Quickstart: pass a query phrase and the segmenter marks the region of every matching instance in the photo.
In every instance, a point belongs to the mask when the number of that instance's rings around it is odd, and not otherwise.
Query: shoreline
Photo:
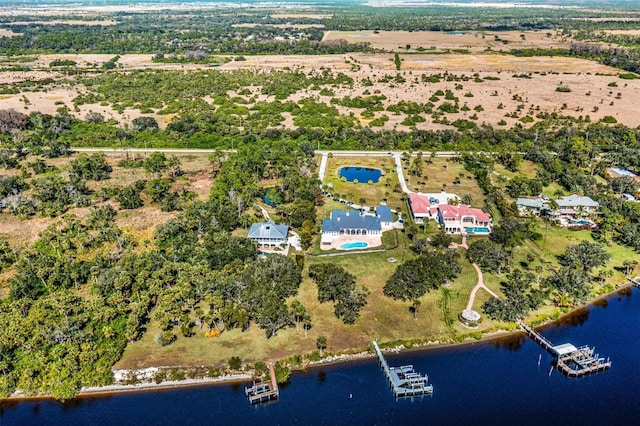
[[[150,382],[131,384],[116,384],[98,387],[83,388],[73,399],[78,399],[117,395],[122,393],[155,391],[171,389],[213,385],[224,385],[234,383],[239,383],[253,380],[253,374],[245,373],[237,373],[213,377],[168,381],[164,381],[160,383]],[[436,341],[416,344],[408,348],[403,345],[391,348],[382,348],[382,353],[420,352],[446,348],[446,349],[467,346],[513,336],[525,333],[519,327],[511,330],[496,330],[483,333],[480,339],[468,338],[458,342],[448,342]],[[376,353],[364,350],[359,352],[330,355],[318,361],[313,361],[300,368],[292,369],[292,372],[303,371],[314,368],[329,366],[376,358]],[[576,306],[556,319],[550,319],[532,327],[537,328],[560,322],[579,310],[587,308],[604,299],[611,297],[619,291],[634,287],[631,281],[627,280],[612,291],[599,295],[583,305]],[[37,400],[57,400],[47,395],[28,396],[16,394],[0,399],[0,403],[5,401],[14,402]]]

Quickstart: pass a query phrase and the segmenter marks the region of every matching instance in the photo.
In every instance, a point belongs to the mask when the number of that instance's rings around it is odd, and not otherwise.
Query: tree
[[[638,261],[634,259],[625,259],[623,262],[623,267],[625,271],[625,275],[629,276],[638,266]]]
[[[551,275],[543,280],[543,285],[556,292],[556,303],[560,306],[568,306],[585,301],[589,293],[589,279],[588,274],[581,269],[575,269],[566,267],[557,269],[552,271]]]
[[[458,275],[461,269],[457,262],[457,253],[451,250],[433,250],[417,257],[419,258],[409,260],[398,266],[395,272],[387,281],[383,289],[383,294],[396,300],[411,301],[413,302],[421,297],[428,291],[432,289],[436,289]]]
[[[168,168],[167,159],[164,153],[160,152],[153,152],[143,163],[143,167],[148,173],[153,174],[159,175]]]
[[[329,301],[334,301],[334,313],[337,317],[342,319],[345,324],[353,324],[358,317],[361,309],[366,305],[366,301],[369,291],[365,288],[357,288],[355,282],[354,276],[350,274],[343,268],[336,265],[326,263],[312,265],[309,269],[309,275],[316,283],[318,287],[318,299],[321,303]]]
[[[341,295],[351,290],[355,284],[355,277],[349,273],[343,268],[337,265],[327,263],[311,265],[309,269],[309,276],[316,282],[318,289],[318,299],[320,303],[331,301],[335,302],[339,300]]]
[[[366,300],[369,293],[368,289],[364,288],[358,288],[354,287],[344,294],[343,294],[335,305],[334,312],[337,318],[341,318],[345,324],[354,324],[359,316],[361,309],[365,306],[367,302]]]
[[[140,192],[145,182],[139,181],[142,184],[136,183],[122,188],[119,192],[117,199],[122,209],[135,209],[141,207],[144,203],[140,196]]]
[[[143,116],[135,118],[132,122],[132,129],[137,132],[145,131],[149,131],[153,132],[157,131],[159,127],[157,121],[153,117]]]
[[[398,53],[395,53],[394,56],[394,63],[397,71],[401,69],[401,60]]]
[[[421,305],[421,301],[418,299],[414,299],[410,308],[411,312],[413,313],[414,319],[415,320],[417,320],[417,314],[418,310]]]
[[[327,339],[326,337],[321,335],[322,336],[318,336],[316,343],[317,348],[320,350],[320,356],[323,357],[324,350],[327,348]]]
[[[494,228],[490,238],[491,240],[503,245],[506,249],[511,248],[521,244],[526,239],[539,239],[541,236],[532,230],[533,222],[527,221],[522,221],[517,218],[511,217],[504,217]]]
[[[611,257],[601,244],[583,240],[579,244],[569,246],[561,257],[562,264],[572,269],[579,269],[588,274],[593,268],[605,265]]]
[[[502,268],[508,264],[509,260],[509,254],[505,251],[501,245],[489,240],[477,240],[470,245],[467,254],[468,258],[473,262],[476,262],[484,270],[500,275]]]
[[[101,114],[97,112],[88,112],[85,117],[85,121],[88,123],[103,123],[104,121],[104,116]]]
[[[228,361],[229,368],[232,370],[239,370],[242,366],[242,362],[241,358],[237,356],[232,356]]]
[[[307,313],[306,309],[302,303],[298,300],[296,298],[291,304],[291,312],[294,318],[296,325],[296,330],[299,330],[299,324],[304,318]]]
[[[106,155],[103,153],[95,153],[90,155],[81,154],[75,159],[71,161],[72,173],[85,180],[92,180],[99,181],[109,179],[112,168],[106,161]]]
[[[507,275],[507,279],[501,282],[501,286],[504,296],[502,300],[492,298],[483,305],[484,312],[492,319],[510,322],[514,321],[527,315],[531,309],[536,309],[545,297],[544,292],[533,288],[532,286],[536,280],[534,275],[529,272],[524,272],[520,269],[516,268]]]

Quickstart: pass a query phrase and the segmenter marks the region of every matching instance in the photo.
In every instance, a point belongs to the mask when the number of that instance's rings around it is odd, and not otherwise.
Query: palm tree
[[[327,346],[327,338],[324,336],[318,336],[316,343],[317,347],[318,348],[320,352],[320,356],[323,357],[323,353]]]

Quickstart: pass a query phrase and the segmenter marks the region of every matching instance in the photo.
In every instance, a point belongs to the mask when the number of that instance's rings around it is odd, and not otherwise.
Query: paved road
[[[210,149],[154,148],[132,148],[110,147],[72,147],[70,150],[78,152],[123,152],[123,151],[144,153],[149,152],[180,153],[212,153],[218,151],[230,153],[238,151],[234,149]],[[318,150],[314,152],[325,157],[330,153],[334,156],[341,157],[349,156],[378,157],[390,157],[400,156],[406,151],[340,151]],[[461,155],[456,151],[440,151],[435,153],[435,157],[442,158],[453,158]],[[425,158],[431,155],[431,152],[426,152],[422,151],[422,154]],[[416,156],[418,152],[414,152],[410,155]]]
[[[71,150],[77,152],[122,152],[145,153],[157,152],[170,153],[192,153],[196,154],[201,153],[212,153],[217,151],[228,152],[236,152],[236,150],[203,149],[191,149],[169,148],[130,148],[108,147],[72,147]]]
[[[323,151],[321,161],[318,174],[319,179],[322,183],[326,170],[328,158],[328,153]]]
[[[394,157],[396,165],[397,176],[403,192],[407,193],[405,194],[410,194],[411,192],[408,188],[406,184],[406,181],[404,176],[401,155],[403,154],[399,153],[394,153]]]

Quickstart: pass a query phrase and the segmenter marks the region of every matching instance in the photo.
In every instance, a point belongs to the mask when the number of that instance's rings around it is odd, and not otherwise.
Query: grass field
[[[341,194],[342,198],[360,205],[360,198],[365,198],[365,206],[377,206],[382,201],[386,200],[387,204],[393,209],[397,209],[403,205],[402,199],[403,193],[399,192],[393,192],[394,185],[398,183],[398,179],[393,158],[377,157],[332,157],[328,159],[326,173],[323,184],[329,184],[333,189],[332,193]],[[364,182],[358,183],[341,181],[339,177],[339,169],[346,166],[352,166],[374,168],[382,169],[383,175],[378,183],[371,184]]]
[[[432,160],[432,164],[425,164],[422,177],[408,176],[407,169],[405,169],[405,175],[409,189],[416,192],[431,193],[443,191],[454,193],[460,197],[468,193],[472,199],[472,206],[477,207],[482,207],[484,203],[485,199],[484,195],[477,182],[471,173],[464,169],[463,163],[444,158],[436,158]],[[454,184],[455,178],[460,178],[460,184]]]

